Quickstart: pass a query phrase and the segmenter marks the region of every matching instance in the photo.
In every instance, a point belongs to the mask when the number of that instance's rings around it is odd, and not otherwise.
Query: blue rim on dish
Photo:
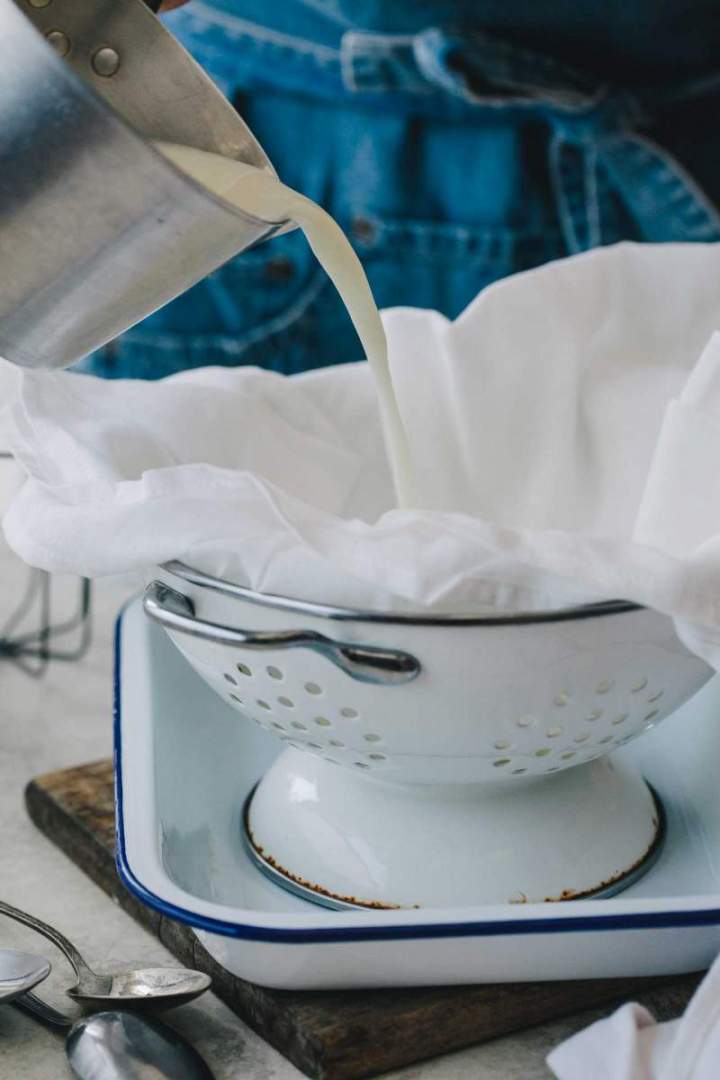
[[[497,919],[451,923],[431,923],[420,925],[388,925],[291,928],[287,927],[267,927],[226,921],[201,914],[168,902],[147,888],[136,876],[129,863],[125,839],[123,810],[121,673],[122,669],[122,628],[125,607],[116,620],[114,654],[114,707],[113,711],[116,830],[117,847],[116,862],[120,878],[129,891],[146,905],[177,921],[218,935],[268,943],[298,944],[465,937],[485,937],[623,930],[635,930],[720,925],[720,907],[681,911],[569,916],[561,919],[535,918],[519,921]]]

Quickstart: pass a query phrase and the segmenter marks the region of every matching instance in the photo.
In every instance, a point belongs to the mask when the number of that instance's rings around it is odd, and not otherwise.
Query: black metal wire
[[[87,579],[80,579],[78,604],[75,612],[69,619],[52,625],[52,581],[50,573],[40,570],[31,570],[22,599],[0,631],[0,660],[5,659],[12,661],[30,676],[40,677],[51,661],[70,662],[80,660],[88,650],[92,637],[91,605],[92,595],[91,582]],[[35,629],[13,636],[31,614],[37,599],[39,612],[39,626]],[[78,630],[78,642],[68,650],[50,647],[52,641]],[[0,450],[0,459],[9,459],[13,457],[11,453]]]
[[[87,579],[80,579],[78,600],[75,612],[70,618],[54,624],[52,620],[53,601],[51,575],[41,570],[32,570],[30,574],[24,593],[16,609],[10,616],[0,632],[0,658],[12,661],[29,676],[41,677],[51,661],[67,662],[80,660],[88,650],[92,638],[91,604],[92,595],[91,582]],[[69,648],[56,648],[54,644],[56,640],[74,632],[78,635],[76,643]],[[20,633],[16,632],[31,616],[37,606],[38,624],[34,629]]]

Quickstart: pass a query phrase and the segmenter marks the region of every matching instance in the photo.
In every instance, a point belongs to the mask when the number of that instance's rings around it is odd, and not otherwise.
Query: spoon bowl
[[[11,1002],[36,986],[48,976],[51,970],[51,963],[44,958],[14,949],[0,949],[0,1002]]]
[[[134,970],[105,977],[96,975],[97,983],[91,983],[81,978],[76,986],[67,990],[68,996],[81,1003],[91,1005],[113,1004],[120,1006],[154,1005],[158,1007],[178,1006],[190,1002],[208,989],[211,982],[210,977],[201,972],[182,968],[147,968]]]
[[[203,972],[179,967],[165,968],[139,968],[100,976],[91,969],[75,947],[60,931],[29,914],[0,900],[0,913],[5,915],[33,929],[54,943],[66,957],[75,971],[78,982],[66,992],[72,999],[84,1005],[103,1008],[110,1005],[130,1007],[168,1008],[185,1004],[211,988],[211,978]]]
[[[82,1080],[124,1080],[131,1077],[141,1080],[153,1078],[172,1080],[181,1077],[185,1080],[214,1080],[208,1066],[193,1047],[168,1027],[130,1013],[118,1012],[103,1012],[79,1021],[73,1026],[66,1040],[66,1050],[69,1061],[76,1075]]]
[[[74,1073],[82,1080],[197,1080],[213,1080],[212,1074],[203,1059],[181,1035],[165,1025],[130,1012],[108,1011],[75,1021],[30,993],[25,993],[15,1003],[44,1023],[67,1032],[66,1052]]]

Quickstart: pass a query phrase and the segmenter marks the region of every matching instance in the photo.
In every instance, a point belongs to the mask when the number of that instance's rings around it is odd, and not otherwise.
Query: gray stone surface
[[[140,959],[145,963],[173,962],[168,953],[102,893],[34,828],[24,812],[23,789],[31,775],[104,757],[111,751],[111,636],[114,614],[135,583],[101,582],[97,584],[94,609],[95,633],[91,654],[80,664],[54,664],[42,680],[31,679],[8,661],[0,661],[0,896],[61,927],[97,967]],[[606,1009],[544,1026],[392,1074],[398,1080],[534,1080],[550,1076],[543,1058],[557,1042],[587,1023],[611,1010]],[[192,1040],[209,1061],[218,1079],[289,1080],[302,1074],[233,1015],[221,1002],[208,994],[203,1000],[176,1011],[168,1019]],[[9,1006],[0,1009],[0,1080],[64,1080],[71,1075],[64,1061],[61,1039]],[[53,973],[42,989],[42,995],[64,1011],[72,1008],[62,992],[71,977],[68,966],[48,943],[4,919],[0,923],[0,945],[20,947],[47,955],[54,963]],[[29,573],[0,542],[0,624],[9,615]],[[664,1016],[675,1015],[685,1002],[666,990],[645,1001]],[[59,581],[58,610],[69,612],[75,582]]]

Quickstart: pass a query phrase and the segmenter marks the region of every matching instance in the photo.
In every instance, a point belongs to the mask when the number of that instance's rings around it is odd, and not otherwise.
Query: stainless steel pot
[[[204,73],[141,0],[0,0],[0,356],[27,367],[62,367],[74,362],[166,303],[234,255],[285,227],[243,214],[186,177],[154,150],[151,139],[175,142],[218,153],[273,171],[268,159],[242,120]]]

